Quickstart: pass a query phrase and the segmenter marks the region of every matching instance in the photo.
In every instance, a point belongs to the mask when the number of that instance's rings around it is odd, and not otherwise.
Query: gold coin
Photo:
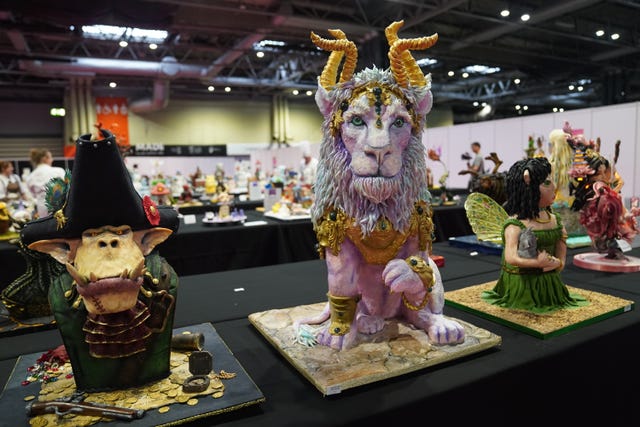
[[[224,394],[225,393],[221,391],[217,391],[212,394],[212,397],[218,399],[216,398],[221,398]]]
[[[178,401],[180,403],[184,403],[188,401],[190,397],[186,394],[178,394],[180,395],[176,396],[176,401]]]
[[[136,403],[138,400],[138,398],[133,396],[125,399],[124,402],[130,404]]]
[[[173,388],[172,383],[169,381],[163,380],[163,382],[162,383],[158,385],[158,391],[161,392],[165,392]]]
[[[229,373],[223,370],[220,370],[220,371],[217,376],[223,379],[230,379],[235,377],[236,375],[236,373]]]
[[[158,392],[153,392],[148,394],[148,397],[153,400],[159,400],[165,397],[165,394]]]
[[[30,401],[34,399],[35,399],[36,396],[32,395],[29,395],[24,397],[24,401]]]
[[[178,391],[177,389],[173,389],[166,392],[166,395],[170,398],[174,398],[178,395]]]
[[[43,427],[47,425],[48,423],[47,419],[43,417],[37,416],[39,417],[35,417],[29,420],[30,425],[34,427]]]
[[[224,385],[220,379],[216,377],[217,378],[212,378],[210,384],[210,388],[215,389],[219,389],[224,387]]]
[[[198,399],[194,398],[189,399],[186,403],[188,404],[186,405],[192,406],[196,405],[198,403]]]
[[[170,409],[170,407],[168,406],[163,406],[158,409],[158,412],[163,414],[169,411]]]

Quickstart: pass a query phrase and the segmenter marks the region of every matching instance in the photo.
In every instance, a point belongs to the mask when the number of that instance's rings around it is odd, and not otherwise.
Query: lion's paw
[[[374,334],[380,331],[384,328],[385,321],[382,317],[362,314],[357,317],[357,328],[359,332],[366,334]]]
[[[435,344],[458,344],[464,342],[465,336],[464,328],[460,323],[443,317],[439,317],[426,329],[431,342]]]
[[[334,349],[339,350],[347,349],[353,347],[355,340],[357,336],[357,331],[352,327],[350,331],[343,335],[334,335],[329,332],[328,328],[324,328],[320,331],[316,337],[317,343],[326,346],[330,347]]]

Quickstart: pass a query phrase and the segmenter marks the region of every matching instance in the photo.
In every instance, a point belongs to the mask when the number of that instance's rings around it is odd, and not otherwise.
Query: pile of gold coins
[[[209,373],[210,385],[206,390],[196,393],[185,393],[182,389],[184,381],[193,375],[189,372],[189,354],[172,351],[170,360],[171,374],[166,378],[146,386],[106,392],[86,393],[85,402],[124,407],[132,409],[156,410],[160,413],[166,413],[170,411],[172,405],[177,404],[197,405],[202,398],[221,398],[224,394],[225,386],[222,381],[233,378],[237,375],[220,370],[217,374],[214,370]],[[43,402],[70,398],[76,391],[75,382],[71,373],[71,364],[67,363],[59,367],[60,371],[58,381],[43,383],[37,400]],[[62,417],[65,424],[79,427],[92,425],[101,422],[111,421],[110,419],[91,416],[69,414]],[[54,414],[33,416],[29,421],[31,426],[54,426],[59,424],[61,420]],[[37,396],[26,396],[25,401],[33,401]]]

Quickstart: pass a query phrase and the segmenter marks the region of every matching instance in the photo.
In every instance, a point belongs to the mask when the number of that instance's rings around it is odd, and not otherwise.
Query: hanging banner
[[[128,122],[128,101],[126,97],[96,97],[96,107],[97,123],[100,123],[102,128],[110,131],[115,135],[117,143],[123,153],[130,149]]]

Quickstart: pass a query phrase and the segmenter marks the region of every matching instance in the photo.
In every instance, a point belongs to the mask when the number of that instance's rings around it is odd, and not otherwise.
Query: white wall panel
[[[470,145],[473,141],[471,138],[471,130],[472,124],[463,124],[449,127],[448,163],[447,163],[450,173],[448,184],[448,188],[467,188],[469,180],[469,175],[457,175],[462,170],[467,170],[466,161],[461,159],[461,155],[466,152],[473,154],[470,149]]]
[[[522,142],[520,137],[522,134],[523,118],[513,118],[509,119],[496,120],[495,135],[496,139],[495,144],[496,149],[494,150],[503,162],[498,171],[501,172],[507,172],[511,165],[523,157]]]
[[[636,166],[637,158],[640,154],[638,147],[637,126],[629,126],[636,122],[637,108],[635,104],[622,104],[608,107],[594,108],[592,112],[592,133],[584,135],[589,139],[596,140],[599,136],[601,140],[600,153],[613,162],[616,141],[621,140],[620,152],[616,167],[625,184],[622,190],[623,196],[630,196],[639,191],[640,187],[636,187],[634,181],[634,171]]]

